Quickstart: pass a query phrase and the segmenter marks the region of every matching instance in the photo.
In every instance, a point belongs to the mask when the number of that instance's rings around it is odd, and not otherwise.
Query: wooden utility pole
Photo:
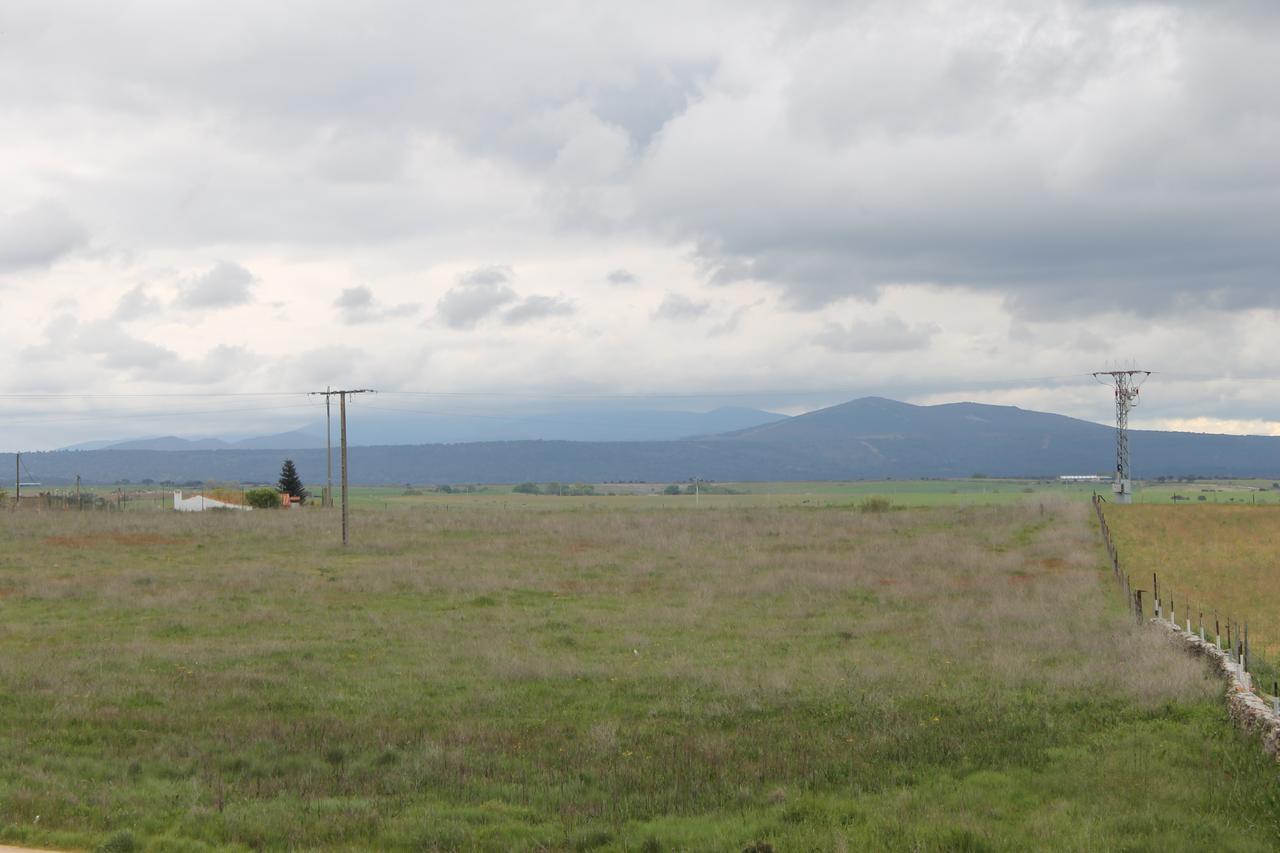
[[[348,512],[348,478],[346,412],[346,393],[341,393],[340,398],[340,429],[341,451],[341,506],[342,528],[342,540],[344,547],[348,545],[349,539]]]
[[[20,453],[15,451],[15,508],[20,506],[21,489],[20,466]]]
[[[331,391],[331,386],[327,386],[325,395],[326,409],[326,437],[327,459],[327,483],[323,505],[331,509],[333,505],[333,470],[331,428],[331,395],[327,392]]]
[[[348,484],[347,443],[346,416],[346,399],[348,394],[377,393],[371,389],[353,389],[333,390],[328,387],[324,392],[309,392],[314,395],[325,395],[327,407],[330,396],[339,395],[340,421],[340,454],[342,542],[345,547],[349,542]],[[330,484],[332,475],[330,466]]]

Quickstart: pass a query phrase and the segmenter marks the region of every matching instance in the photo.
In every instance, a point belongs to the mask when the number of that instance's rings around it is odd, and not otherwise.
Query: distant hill
[[[775,413],[741,407],[723,407],[708,412],[613,409],[570,409],[553,413],[508,411],[466,413],[433,411],[424,408],[390,409],[364,403],[350,406],[348,432],[350,446],[413,445],[419,444],[535,440],[581,441],[659,441],[714,434],[766,424],[786,417]],[[215,437],[193,439],[168,436],[116,441],[87,441],[62,449],[69,450],[150,450],[169,451],[243,449],[300,449],[325,447],[325,424],[323,419],[295,431],[237,440]],[[339,440],[336,410],[333,427],[333,441]]]
[[[695,476],[718,481],[860,479],[990,476],[1048,476],[1111,472],[1114,464],[1114,433],[1110,427],[1073,418],[1003,406],[968,403],[918,406],[881,398],[865,398],[813,412],[701,438],[660,441],[501,441],[353,447],[350,454],[351,477],[357,483],[431,483],[547,481],[681,481]],[[110,449],[23,454],[25,468],[46,483],[69,482],[78,474],[90,482],[222,480],[272,482],[287,451],[308,483],[320,482],[325,472],[324,449],[305,448],[255,449],[230,447],[207,450]],[[1280,438],[1143,431],[1130,433],[1134,473],[1139,478],[1163,475],[1252,476],[1280,479]]]
[[[325,447],[324,435],[317,435],[301,430],[231,441],[218,438],[190,439],[173,436],[168,436],[120,441],[96,441],[80,443],[64,449],[80,451],[85,450],[131,450],[176,451],[245,449],[281,449],[286,450]]]

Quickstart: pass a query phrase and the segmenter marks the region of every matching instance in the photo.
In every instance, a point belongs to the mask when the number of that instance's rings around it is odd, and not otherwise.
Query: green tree
[[[280,493],[297,497],[304,503],[309,494],[303,485],[292,459],[285,459],[282,468],[277,488]]]
[[[513,487],[512,491],[516,493],[527,494],[541,494],[541,489],[537,484],[532,482],[523,482]]]
[[[259,509],[279,508],[281,504],[279,494],[276,490],[269,487],[253,488],[245,492],[245,499],[249,506]]]

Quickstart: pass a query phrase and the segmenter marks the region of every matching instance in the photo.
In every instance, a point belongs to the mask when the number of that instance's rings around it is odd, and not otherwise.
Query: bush
[[[249,506],[259,509],[267,509],[281,507],[280,493],[270,487],[253,488],[245,492],[245,499]]]
[[[868,496],[861,501],[858,507],[861,512],[868,513],[881,513],[890,511],[893,507],[890,498],[882,496]]]
[[[665,487],[662,494],[669,495],[678,495],[682,492],[680,486],[676,484],[672,484]]]
[[[513,487],[512,491],[515,493],[526,494],[540,494],[541,490],[537,484],[532,482],[523,482]]]
[[[102,844],[96,850],[100,853],[132,853],[140,848],[132,833],[127,831],[120,831],[113,834]]]

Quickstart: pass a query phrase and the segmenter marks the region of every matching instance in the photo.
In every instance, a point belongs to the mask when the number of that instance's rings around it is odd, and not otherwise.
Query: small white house
[[[242,510],[247,511],[252,509],[251,507],[233,504],[206,497],[202,494],[185,498],[180,490],[173,493],[175,511],[196,512],[214,509]]]

